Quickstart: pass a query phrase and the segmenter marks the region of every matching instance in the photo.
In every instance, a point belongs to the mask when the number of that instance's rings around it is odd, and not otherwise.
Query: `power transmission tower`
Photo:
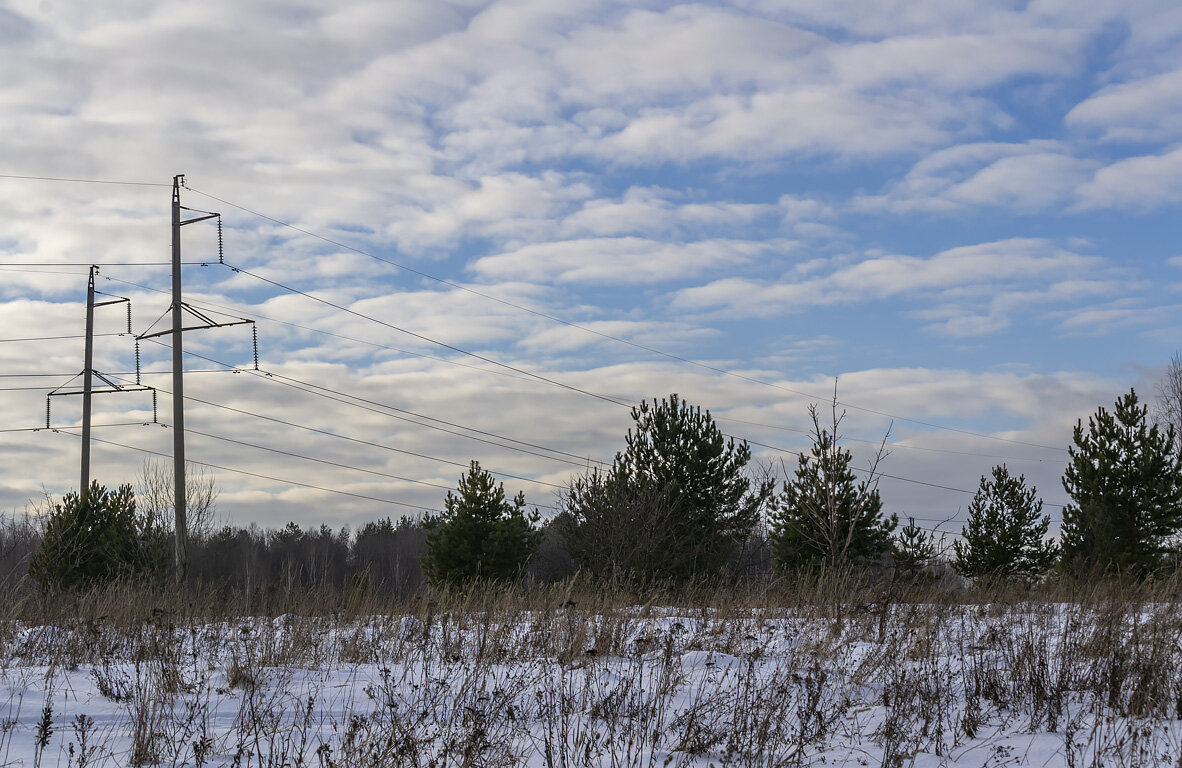
[[[178,581],[183,581],[188,571],[188,548],[185,476],[185,437],[183,395],[183,351],[182,336],[185,331],[215,328],[250,323],[255,321],[239,319],[233,322],[217,323],[183,301],[181,271],[181,227],[214,218],[219,219],[219,258],[222,250],[221,239],[220,214],[188,208],[181,205],[180,190],[184,184],[184,174],[177,174],[173,180],[172,205],[172,291],[171,303],[172,327],[169,331],[142,334],[136,337],[137,341],[171,334],[172,358],[172,388],[173,406],[175,537],[174,557],[175,575]],[[195,318],[202,324],[184,326],[184,312]],[[200,215],[184,220],[182,211],[191,211]]]
[[[137,386],[121,386],[93,368],[94,330],[94,308],[99,307],[127,303],[127,333],[131,334],[131,300],[124,297],[113,297],[107,300],[96,302],[96,294],[108,295],[95,290],[95,278],[98,268],[92,265],[89,270],[86,313],[84,368],[80,374],[83,378],[82,390],[75,391],[63,391],[56,389],[47,395],[46,427],[51,429],[50,398],[56,396],[82,395],[83,401],[79,498],[84,499],[90,487],[90,457],[92,418],[92,395],[97,394],[119,392],[153,391],[153,397],[155,422],[155,388],[139,385],[138,378],[139,361],[137,353]],[[109,388],[95,389],[92,382],[96,376]]]

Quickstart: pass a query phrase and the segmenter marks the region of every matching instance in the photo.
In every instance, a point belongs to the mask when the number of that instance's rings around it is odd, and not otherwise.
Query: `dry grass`
[[[965,591],[868,583],[846,573],[797,582],[684,589],[604,589],[579,580],[528,590],[488,588],[426,592],[403,599],[330,589],[242,596],[217,590],[118,587],[75,596],[29,596],[0,606],[0,691],[41,691],[41,699],[0,702],[0,766],[26,742],[37,746],[35,760],[66,765],[545,765],[808,765],[822,759],[886,766],[907,765],[920,753],[952,760],[983,748],[999,766],[1009,760],[1015,734],[1052,742],[1058,765],[1162,765],[1182,760],[1182,620],[1175,583],[1131,584],[1095,581]],[[93,711],[58,713],[52,708],[63,685],[90,689]],[[11,721],[30,722],[30,707],[48,707],[27,734]]]

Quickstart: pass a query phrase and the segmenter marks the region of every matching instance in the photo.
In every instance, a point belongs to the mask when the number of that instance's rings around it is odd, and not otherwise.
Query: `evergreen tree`
[[[894,565],[896,575],[910,581],[918,581],[931,580],[932,576],[931,567],[937,552],[936,540],[932,534],[917,525],[914,517],[910,517],[907,525],[900,529],[894,541]]]
[[[832,431],[821,428],[815,406],[810,406],[814,427],[814,441],[810,454],[801,454],[794,480],[785,481],[781,494],[774,500],[771,521],[772,552],[778,566],[788,572],[814,567],[826,568],[845,563],[868,563],[881,559],[891,551],[891,534],[897,524],[897,516],[884,518],[874,470],[866,480],[858,481],[851,467],[852,453],[838,445],[836,434],[841,419],[834,414]]]
[[[1072,502],[1064,509],[1063,548],[1064,564],[1119,570],[1123,572],[1146,573],[1161,565],[1182,525],[1182,460],[1172,424],[1164,430],[1148,423],[1147,407],[1139,405],[1134,389],[1117,400],[1112,413],[1102,407],[1090,418],[1086,432],[1081,421],[1075,426],[1073,444],[1069,449],[1070,462],[1061,481]]]
[[[772,491],[771,483],[754,482],[743,474],[751,456],[749,446],[724,437],[708,411],[689,405],[674,394],[665,399],[646,402],[631,412],[636,426],[626,435],[626,447],[606,473],[594,472],[573,482],[563,502],[564,513],[557,522],[568,551],[581,568],[596,575],[634,579],[684,581],[717,575],[739,545],[746,541]]]
[[[40,550],[30,561],[29,573],[44,591],[92,588],[117,580],[160,573],[167,568],[167,548],[163,532],[152,528],[149,521],[137,514],[131,485],[123,485],[113,492],[94,481],[85,494],[67,493],[61,503],[53,505],[46,522]]]
[[[1031,579],[1047,571],[1055,562],[1058,552],[1054,541],[1045,541],[1051,518],[1042,515],[1043,503],[1037,496],[1037,488],[1026,488],[1024,476],[1013,477],[1004,464],[993,467],[991,479],[983,476],[968,510],[968,523],[962,530],[963,541],[954,542],[954,568],[962,575],[977,578],[1016,578]]]
[[[469,470],[460,480],[456,493],[448,492],[443,514],[424,518],[427,551],[423,558],[423,569],[431,580],[442,583],[457,584],[483,580],[509,582],[518,579],[541,542],[542,532],[535,527],[540,517],[536,511],[531,515],[526,515],[524,495],[519,493],[511,502],[506,499],[503,484],[497,483],[491,474],[472,461]]]

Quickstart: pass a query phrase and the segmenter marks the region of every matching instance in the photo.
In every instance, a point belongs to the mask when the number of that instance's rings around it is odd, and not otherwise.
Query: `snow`
[[[596,616],[565,610],[340,618],[294,616],[116,626],[82,622],[50,626],[9,625],[0,630],[0,765],[122,766],[134,764],[268,766],[456,765],[589,766],[1004,766],[1177,765],[1182,758],[1182,634],[1174,605],[1140,606],[1133,610],[1046,604],[1006,606],[868,606],[747,612],[640,608]]]

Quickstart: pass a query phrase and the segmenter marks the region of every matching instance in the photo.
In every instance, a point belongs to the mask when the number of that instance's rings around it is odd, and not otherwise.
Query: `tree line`
[[[611,582],[678,584],[725,579],[785,577],[837,567],[863,569],[867,574],[920,581],[946,577],[949,571],[971,579],[1035,581],[1059,569],[1149,577],[1182,564],[1182,443],[1177,430],[1182,361],[1175,355],[1153,419],[1133,389],[1075,426],[1062,485],[1068,497],[1056,541],[1036,489],[1002,463],[981,478],[959,537],[949,549],[912,519],[900,528],[898,516],[885,514],[878,484],[882,446],[867,468],[856,470],[851,452],[842,446],[836,398],[827,410],[811,405],[812,445],[778,483],[769,467],[756,467],[748,444],[724,436],[709,413],[674,394],[632,409],[633,425],[610,466],[575,477],[560,495],[557,515],[546,521],[473,460],[437,515],[370,522],[358,530],[304,529],[293,523],[277,530],[210,526],[214,491],[211,478],[198,474],[191,580],[251,590],[319,586],[412,590],[429,583],[549,581],[577,573]],[[139,501],[129,485],[109,490],[98,484],[51,505],[42,528],[21,538],[12,528],[0,535],[0,577],[11,582],[19,561],[42,590],[75,589],[121,579],[166,579],[171,555],[168,485],[159,467],[141,477]]]

